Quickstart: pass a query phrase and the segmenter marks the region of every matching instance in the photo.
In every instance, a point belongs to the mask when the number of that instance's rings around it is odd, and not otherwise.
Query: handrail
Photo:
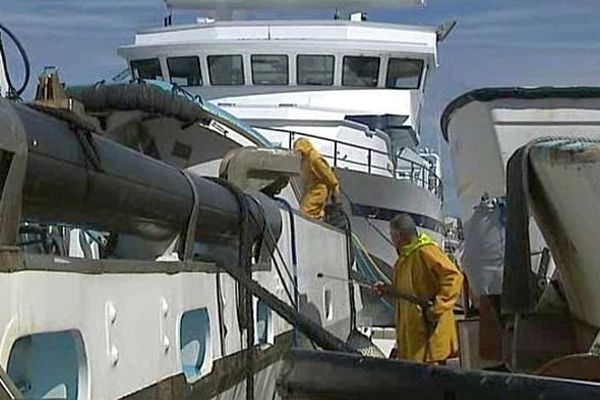
[[[288,148],[291,149],[296,136],[311,138],[327,142],[333,144],[333,155],[323,154],[323,157],[332,161],[334,167],[338,167],[341,162],[366,168],[369,175],[375,171],[385,171],[391,173],[394,179],[403,180],[407,179],[421,187],[426,189],[441,199],[443,198],[443,184],[440,177],[431,168],[407,158],[400,156],[391,157],[389,153],[384,151],[340,140],[327,138],[311,134],[272,127],[254,126],[252,128],[282,133],[286,134],[288,138]],[[354,160],[342,159],[341,161],[338,157],[338,149],[340,145],[367,152],[367,163]],[[384,156],[393,164],[393,170],[373,163],[373,154],[377,155]],[[399,161],[403,163],[409,163],[404,168],[397,165]]]

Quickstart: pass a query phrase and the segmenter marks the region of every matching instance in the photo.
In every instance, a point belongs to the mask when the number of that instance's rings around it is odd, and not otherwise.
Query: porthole
[[[210,372],[212,368],[212,353],[210,329],[210,318],[206,307],[185,312],[182,317],[180,327],[180,353],[182,368],[184,374],[188,382],[194,381]]]

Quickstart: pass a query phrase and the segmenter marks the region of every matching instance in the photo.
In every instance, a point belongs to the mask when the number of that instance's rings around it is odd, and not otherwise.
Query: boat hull
[[[600,142],[591,143],[554,141],[536,145],[529,151],[529,159],[535,174],[537,187],[532,200],[536,218],[540,221],[544,235],[550,244],[560,272],[560,276],[571,313],[580,320],[596,328],[600,327],[600,294],[597,290],[600,284],[600,261],[596,231],[600,223]]]
[[[418,186],[410,180],[393,179],[389,177],[373,175],[351,170],[338,168],[336,171],[350,211],[352,228],[362,244],[369,250],[370,254],[390,267],[394,265],[397,258],[397,252],[389,240],[389,223],[393,217],[401,213],[406,213],[412,216],[420,230],[431,235],[438,243],[442,244],[444,230],[442,212],[442,201],[427,190]]]

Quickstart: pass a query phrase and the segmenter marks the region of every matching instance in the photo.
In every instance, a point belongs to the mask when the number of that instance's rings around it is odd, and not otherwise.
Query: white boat
[[[479,204],[482,197],[502,197],[506,195],[506,166],[509,159],[518,148],[537,138],[544,137],[564,137],[596,134],[598,123],[600,119],[600,92],[599,88],[575,87],[539,87],[535,88],[487,88],[474,90],[458,97],[447,106],[442,117],[442,132],[450,147],[453,166],[457,181],[457,189],[460,206],[460,216],[466,223],[472,217],[474,208]],[[532,254],[532,265],[539,266],[542,250],[546,246],[536,225],[531,223]]]
[[[353,230],[374,259],[390,267],[397,255],[387,238],[387,222],[400,211],[410,213],[421,228],[443,242],[442,188],[440,162],[436,153],[419,150],[421,113],[425,89],[438,64],[437,45],[451,28],[413,26],[365,21],[362,13],[355,13],[347,19],[242,21],[201,18],[193,25],[171,26],[137,31],[133,45],[122,46],[117,52],[129,63],[133,77],[168,81],[222,108],[253,126],[269,144],[289,149],[294,140],[301,137],[309,137],[335,168],[349,209]],[[255,11],[294,7],[290,2],[244,2],[180,1],[169,1],[169,6],[201,9],[209,15],[230,17],[251,7]],[[205,149],[208,155],[195,167],[204,174],[213,174],[225,149],[214,147],[203,138],[187,136],[186,140]],[[319,8],[356,7],[356,1],[319,2]],[[414,5],[417,1],[379,3],[391,6]],[[247,146],[247,140],[233,138],[233,145]],[[364,2],[364,7],[374,6],[369,2]]]
[[[574,135],[570,138],[540,140],[527,146],[527,156],[530,166],[526,172],[530,183],[526,192],[533,214],[550,246],[560,272],[560,278],[571,313],[580,321],[587,325],[587,329],[597,332],[600,328],[600,300],[596,289],[600,281],[598,271],[600,266],[594,232],[600,216],[597,204],[599,195],[598,191],[600,142],[600,132],[592,135],[578,137]]]
[[[491,290],[482,294],[503,295],[503,312],[516,315],[516,319],[508,363],[515,368],[539,368],[541,360],[576,352],[587,352],[599,326],[596,296],[591,288],[596,280],[594,269],[596,258],[591,254],[594,218],[594,162],[585,163],[586,155],[592,155],[598,145],[581,143],[582,138],[600,139],[600,89],[592,87],[538,87],[534,88],[488,88],[471,91],[457,98],[447,106],[442,118],[442,131],[450,146],[463,221],[477,220],[479,232],[487,231],[498,235],[499,229],[506,230],[506,254],[497,254],[497,246],[487,249],[494,252],[480,257],[478,268],[490,268],[484,263],[493,261],[500,270],[499,278],[505,282],[490,284]],[[481,223],[481,198],[506,199],[508,184],[509,191],[525,190],[520,198],[508,198],[508,225],[499,228],[496,222],[488,221],[485,227]],[[507,166],[524,146],[529,152],[525,161],[515,160],[512,175]],[[560,295],[563,291],[569,308],[569,315],[562,313]],[[467,250],[470,240],[485,243],[482,237],[469,238],[467,228],[465,236]],[[546,343],[536,341],[543,332],[552,332],[553,336],[546,334]],[[551,259],[544,261],[544,248],[550,249]],[[508,179],[523,179],[521,187]],[[521,206],[521,215],[510,209]],[[552,286],[547,283],[558,278]],[[477,280],[475,273],[468,277]],[[558,266],[558,276],[553,272]]]
[[[248,137],[258,134],[227,114],[154,82],[72,88],[67,98],[53,71],[42,75],[37,100],[31,104],[0,99],[0,295],[3,306],[0,312],[0,397],[80,399],[194,398],[203,399],[277,398],[276,385],[284,355],[293,346],[311,345],[334,350],[350,349],[346,342],[356,329],[357,314],[362,307],[359,292],[348,280],[353,269],[347,232],[303,217],[294,206],[295,194],[285,188],[279,200],[257,191],[270,179],[293,176],[299,172],[300,161],[292,152],[268,150],[258,164],[261,180],[242,174],[253,169],[229,157],[229,181],[215,181],[159,160],[151,138],[176,138],[186,129],[206,138],[215,137],[226,147],[229,135]],[[328,249],[317,257],[314,251],[324,245]],[[129,148],[116,143],[112,138],[124,139]],[[318,272],[341,280],[318,278]],[[0,85],[9,81],[0,75]],[[278,168],[267,168],[276,161]]]
[[[598,102],[600,95],[600,89],[591,87],[517,87],[515,88],[490,88],[478,89],[459,96],[446,107],[442,117],[442,133],[449,144],[453,166],[456,176],[461,218],[467,220],[483,195],[487,193],[490,197],[505,196],[506,179],[506,164],[516,149],[537,138],[549,136],[583,136],[595,133],[600,117]]]

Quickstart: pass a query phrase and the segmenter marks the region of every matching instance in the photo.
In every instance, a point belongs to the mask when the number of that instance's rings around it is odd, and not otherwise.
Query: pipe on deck
[[[166,240],[185,230],[196,200],[198,205],[198,216],[195,233],[195,241],[207,243],[226,242],[237,238],[240,218],[238,201],[229,188],[214,181],[191,174],[187,176],[184,171],[129,149],[99,135],[85,130],[61,118],[44,113],[22,104],[0,100],[0,117],[8,115],[19,121],[23,128],[27,145],[26,173],[22,189],[23,219],[48,223],[60,223],[108,231],[127,233],[151,240]],[[14,134],[6,129],[7,121],[0,121],[0,145],[11,140],[8,136]],[[256,215],[260,212],[255,202],[249,202],[250,212]]]

